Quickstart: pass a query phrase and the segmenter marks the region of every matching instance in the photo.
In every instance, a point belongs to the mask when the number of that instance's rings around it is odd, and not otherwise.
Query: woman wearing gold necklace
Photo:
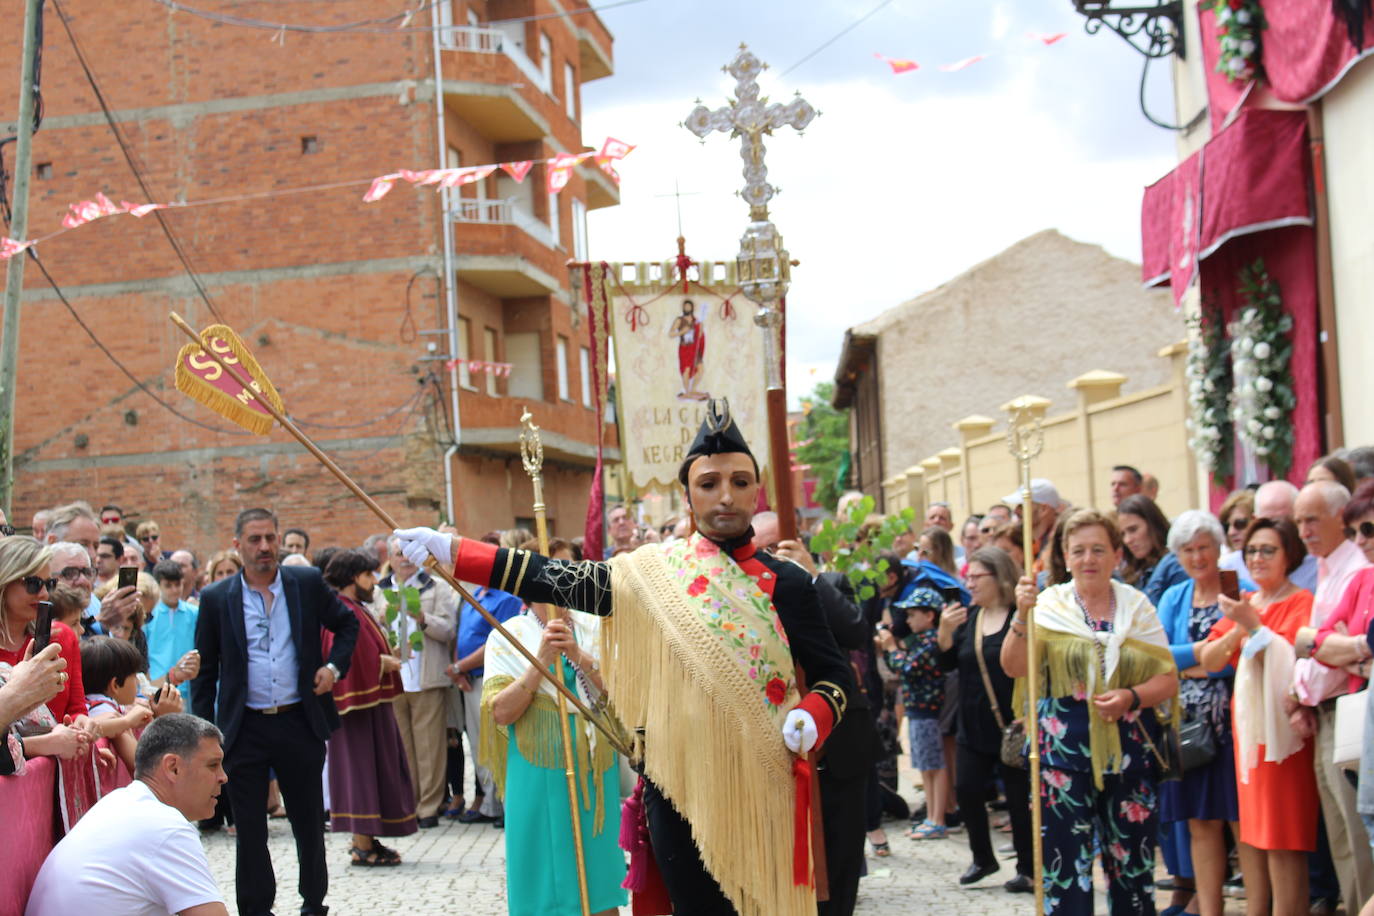
[[[1108,912],[1116,916],[1154,916],[1153,878],[1157,829],[1157,782],[1162,766],[1159,718],[1174,715],[1177,675],[1167,638],[1151,604],[1140,591],[1111,579],[1121,557],[1121,538],[1112,521],[1093,510],[1079,510],[1064,521],[1061,537],[1070,580],[1037,594],[1032,580],[1024,577],[1017,589],[1017,610],[1000,656],[1006,673],[1019,679],[1027,673],[1026,614],[1033,606],[1039,653],[1041,694],[1038,699],[1045,913],[1093,916],[1092,877],[1095,851],[1100,848],[1108,891]],[[1018,683],[1018,708],[1024,708],[1024,684]]]

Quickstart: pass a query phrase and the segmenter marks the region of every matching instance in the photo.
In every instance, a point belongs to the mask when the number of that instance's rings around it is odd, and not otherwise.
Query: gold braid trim
[[[510,735],[513,730],[517,753],[529,764],[538,768],[563,771],[565,767],[556,699],[543,693],[536,695],[520,718],[510,728],[496,725],[492,708],[495,697],[515,680],[510,675],[487,676],[483,685],[480,720],[479,761],[491,771],[499,797],[504,799]],[[594,814],[593,835],[600,835],[605,826],[605,806],[601,798],[602,778],[615,763],[615,752],[605,740],[587,741],[585,720],[578,714],[571,713],[570,729],[575,764],[580,778],[580,806]]]
[[[816,916],[814,889],[792,884],[794,802],[792,757],[781,740],[780,729],[756,688],[703,622],[655,544],[611,560],[614,614],[602,622],[602,668],[609,695],[614,696],[619,716],[628,729],[644,728],[644,771],[688,822],[704,863],[741,916]]]
[[[1100,680],[1099,656],[1093,642],[1079,636],[1038,627],[1035,632],[1040,660],[1040,688],[1042,698],[1070,698],[1084,690],[1092,676]],[[1099,693],[1114,689],[1137,686],[1159,674],[1176,672],[1177,668],[1167,647],[1129,638],[1123,641],[1117,666],[1107,684],[1093,688]],[[1120,736],[1122,728],[1144,728],[1131,723],[1110,723],[1101,718],[1089,704],[1090,749],[1095,785],[1101,789],[1103,772],[1119,768],[1122,756]],[[1178,727],[1180,703],[1167,700],[1153,708],[1154,714],[1165,727]],[[1027,683],[1024,677],[1015,682],[1013,709],[1027,709]]]

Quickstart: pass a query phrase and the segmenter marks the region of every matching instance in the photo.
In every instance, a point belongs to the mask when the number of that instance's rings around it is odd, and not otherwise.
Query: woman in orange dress
[[[1285,519],[1256,518],[1246,531],[1243,549],[1248,571],[1260,590],[1245,594],[1240,601],[1219,597],[1224,617],[1195,649],[1200,663],[1212,672],[1234,664],[1236,672],[1232,709],[1240,819],[1240,862],[1246,893],[1246,916],[1272,913],[1276,916],[1301,916],[1309,911],[1307,853],[1315,850],[1317,813],[1320,805],[1313,769],[1313,744],[1310,724],[1297,713],[1291,722],[1287,702],[1295,656],[1293,645],[1298,628],[1309,625],[1313,595],[1288,579],[1306,555],[1295,524]]]

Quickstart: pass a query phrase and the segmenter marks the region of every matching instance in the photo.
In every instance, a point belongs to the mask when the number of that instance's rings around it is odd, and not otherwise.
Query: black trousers
[[[866,709],[852,707],[826,742],[824,756],[819,766],[819,778],[828,882],[829,900],[818,902],[818,916],[850,916],[854,911],[860,879],[865,872],[865,839],[870,775],[873,768],[876,733],[872,718]]]
[[[986,804],[987,790],[995,777],[1000,777],[1005,787],[1008,812],[1011,818],[1013,841],[1017,856],[1017,874],[1033,876],[1033,855],[1029,793],[1029,776],[1028,771],[1005,766],[1001,763],[999,754],[982,753],[960,743],[957,747],[957,771],[956,800],[963,816],[973,862],[985,865],[998,865],[998,860],[990,838]]]
[[[267,800],[269,769],[274,769],[295,840],[300,865],[298,889],[302,900],[301,914],[326,914],[324,902],[328,884],[323,823],[322,769],[325,761],[325,744],[316,737],[300,706],[276,715],[266,715],[247,709],[233,745],[226,753],[224,767],[228,777],[227,787],[237,831],[236,896],[240,916],[266,916],[272,912],[276,890],[276,880],[267,846]]]
[[[654,783],[646,778],[643,796],[646,818],[655,859],[672,902],[674,916],[736,916],[737,912],[702,861],[688,823],[661,793]]]

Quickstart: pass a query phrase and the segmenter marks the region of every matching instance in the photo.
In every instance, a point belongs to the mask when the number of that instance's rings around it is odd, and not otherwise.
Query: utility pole
[[[0,506],[9,516],[13,487],[13,459],[14,421],[20,315],[25,256],[21,252],[7,261],[7,276],[0,344]],[[28,196],[31,173],[31,143],[34,114],[34,64],[37,52],[37,30],[42,0],[26,0],[17,129],[18,133],[10,237],[20,242],[27,238]]]

